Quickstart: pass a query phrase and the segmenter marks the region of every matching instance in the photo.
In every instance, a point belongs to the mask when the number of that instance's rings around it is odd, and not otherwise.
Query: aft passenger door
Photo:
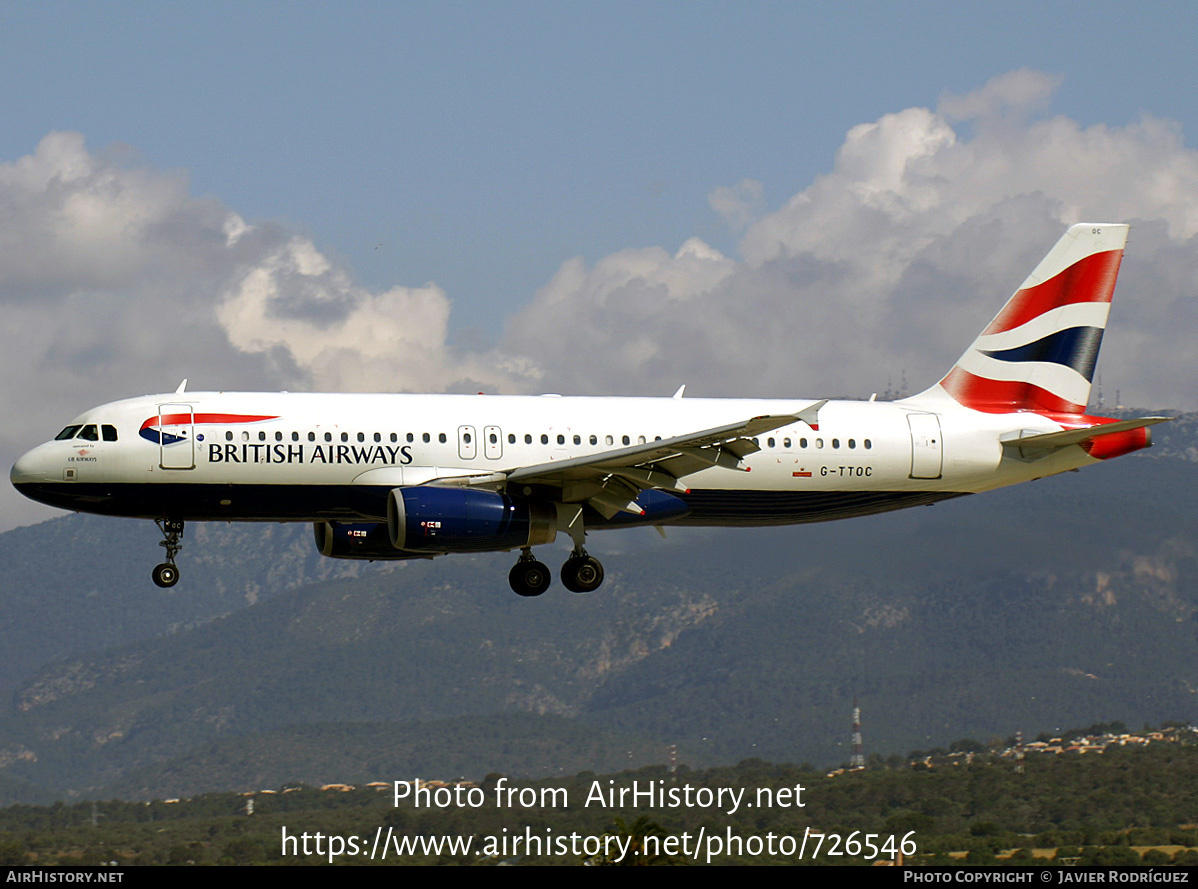
[[[941,431],[938,415],[929,413],[911,413],[907,415],[910,429],[912,448],[911,479],[936,479],[942,476],[942,456]]]

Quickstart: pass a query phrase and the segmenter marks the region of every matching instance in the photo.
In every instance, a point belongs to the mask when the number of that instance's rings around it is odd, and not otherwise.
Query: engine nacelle
[[[316,522],[313,526],[316,545],[321,555],[333,558],[375,560],[399,560],[430,557],[426,554],[401,551],[392,546],[387,526],[380,523],[360,523]]]
[[[549,504],[514,499],[505,494],[482,490],[455,487],[415,486],[390,490],[387,502],[389,541],[393,549],[424,553],[476,552],[500,551],[551,543],[556,537],[556,510]]]

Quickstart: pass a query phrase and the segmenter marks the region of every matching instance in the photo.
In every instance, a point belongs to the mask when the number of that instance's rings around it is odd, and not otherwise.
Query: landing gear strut
[[[523,597],[532,597],[539,596],[547,590],[550,584],[551,575],[547,566],[534,558],[530,548],[524,548],[519,560],[509,573],[509,583],[514,592]]]
[[[165,538],[158,544],[166,549],[166,561],[154,568],[152,574],[153,581],[159,588],[166,588],[173,587],[179,580],[179,571],[175,563],[175,557],[182,547],[181,540],[184,529],[184,524],[183,520],[163,519],[154,520]]]
[[[601,585],[604,579],[604,569],[598,560],[588,555],[585,549],[580,546],[576,546],[570,557],[564,564],[561,570],[561,579],[564,586],[571,591],[577,593],[585,593],[594,591]]]

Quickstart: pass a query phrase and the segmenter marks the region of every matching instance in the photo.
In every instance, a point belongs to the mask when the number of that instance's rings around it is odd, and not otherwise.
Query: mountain
[[[540,599],[522,600],[508,591],[506,553],[379,566],[319,559],[306,529],[277,526],[194,526],[182,558],[185,580],[170,593],[149,584],[156,530],[136,523],[74,517],[1,535],[7,564],[2,640],[12,704],[0,719],[0,799],[79,794],[175,795],[223,786],[342,779],[481,776],[491,771],[536,775],[664,761],[666,744],[677,744],[679,759],[696,767],[748,757],[827,764],[848,759],[851,699],[861,700],[867,752],[890,753],[1098,721],[1153,722],[1193,718],[1198,677],[1198,471],[1195,415],[1153,428],[1158,445],[1147,454],[1003,491],[850,522],[768,529],[713,529],[595,535],[590,547],[605,560],[609,579],[600,592],[579,596],[556,587]],[[54,571],[50,553],[71,555],[69,569]]]

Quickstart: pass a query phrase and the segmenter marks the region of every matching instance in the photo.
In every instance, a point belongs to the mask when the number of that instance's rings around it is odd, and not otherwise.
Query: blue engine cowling
[[[399,560],[431,557],[426,554],[401,551],[392,546],[387,526],[381,523],[316,522],[313,527],[317,549],[322,555],[333,558],[375,560]]]
[[[550,504],[515,499],[496,492],[454,487],[416,486],[390,490],[387,502],[389,541],[393,549],[421,553],[479,552],[508,550],[552,542],[556,535],[556,511]]]

